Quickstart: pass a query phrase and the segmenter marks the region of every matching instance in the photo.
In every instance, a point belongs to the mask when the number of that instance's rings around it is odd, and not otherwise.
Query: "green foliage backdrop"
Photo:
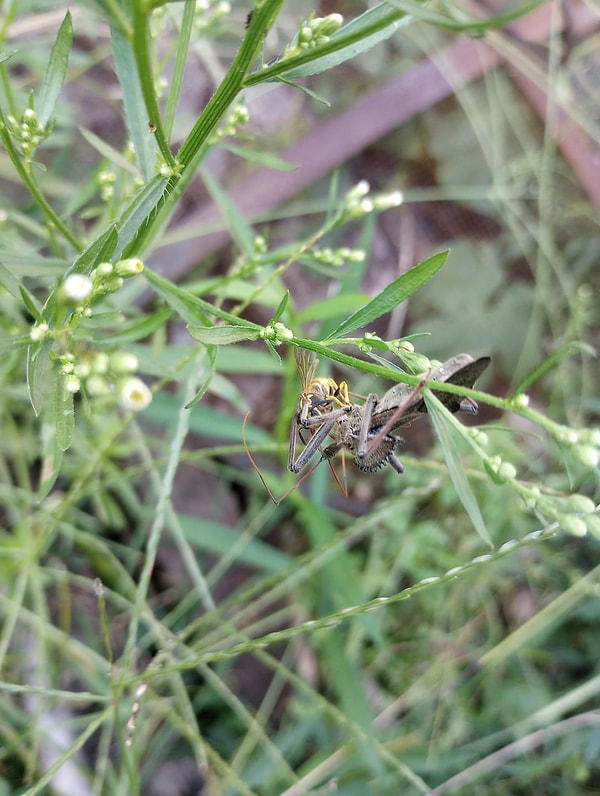
[[[574,2],[507,4],[395,2],[344,4],[343,14],[282,0],[242,3],[96,0],[73,5],[3,0],[0,21],[0,425],[0,794],[385,794],[580,794],[600,790],[599,576],[597,307],[600,134],[597,116],[597,13]],[[400,383],[397,394],[429,417],[406,428],[405,471],[359,472],[346,455],[299,478],[285,468],[302,390],[293,355],[301,350],[320,358],[319,378],[348,383],[354,407]],[[435,366],[464,350],[493,360],[480,385],[434,381]],[[479,417],[447,411],[451,393],[468,409],[479,403]],[[313,411],[320,417],[344,402],[341,389]]]

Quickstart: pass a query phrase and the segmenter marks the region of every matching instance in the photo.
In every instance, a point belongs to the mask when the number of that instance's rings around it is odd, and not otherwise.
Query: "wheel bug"
[[[360,420],[357,434],[356,421],[347,422],[348,430],[342,434],[343,444],[354,453],[354,459],[359,469],[371,472],[379,469],[389,462],[398,473],[402,473],[404,468],[395,455],[395,451],[403,441],[391,432],[427,413],[426,401],[421,394],[422,385],[413,390],[409,385],[398,383],[388,390],[381,399],[375,394],[369,394],[364,407],[360,407]],[[476,360],[468,354],[460,354],[443,363],[428,374],[424,380],[443,382],[473,388],[476,381],[490,363],[490,357],[482,357]],[[453,414],[460,410],[475,414],[479,410],[476,402],[471,399],[433,389],[433,393]]]

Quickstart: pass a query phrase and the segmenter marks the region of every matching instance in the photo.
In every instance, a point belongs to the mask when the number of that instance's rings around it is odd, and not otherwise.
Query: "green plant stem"
[[[157,144],[166,164],[171,168],[175,168],[176,162],[167,141],[162,123],[161,114],[156,95],[154,75],[149,49],[150,33],[148,23],[150,16],[147,10],[144,0],[138,0],[133,5],[133,36],[132,40],[134,57],[136,62],[140,84],[148,117],[156,128],[154,133]]]
[[[117,27],[125,37],[131,39],[133,33],[131,25],[120,6],[118,0],[104,0],[103,4],[107,13],[107,15],[110,19],[110,23],[112,27]]]
[[[179,169],[175,169],[154,206],[154,212],[149,213],[130,242],[125,245],[123,257],[140,256],[156,235],[183,191],[194,175],[196,167],[208,150],[210,139],[231,104],[244,85],[244,78],[256,60],[263,45],[265,35],[283,5],[283,0],[265,0],[259,9],[254,10],[250,26],[239,50],[226,76],[209,101],[178,153],[177,158]],[[126,216],[133,211],[130,205],[122,215]]]
[[[164,116],[164,129],[170,138],[172,130],[175,113],[181,90],[192,31],[195,12],[195,4],[185,2],[182,22],[177,41],[177,45],[173,69]]]
[[[47,201],[42,193],[29,168],[27,168],[14,145],[10,132],[3,113],[0,108],[0,137],[15,168],[25,186],[39,207],[49,227],[58,229],[64,237],[76,251],[80,251],[84,246],[56,213]]]

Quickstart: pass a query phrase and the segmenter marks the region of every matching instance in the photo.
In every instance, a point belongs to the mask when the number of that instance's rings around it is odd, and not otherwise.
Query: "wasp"
[[[338,384],[332,377],[315,377],[319,361],[312,353],[302,349],[295,349],[295,358],[303,389],[300,395],[290,431],[288,458],[288,469],[294,473],[299,473],[314,456],[329,435],[336,436],[336,422],[352,410],[353,405],[350,400],[347,383],[343,381]],[[297,438],[306,446],[296,458]],[[307,441],[303,437],[303,431],[308,431],[311,436]]]

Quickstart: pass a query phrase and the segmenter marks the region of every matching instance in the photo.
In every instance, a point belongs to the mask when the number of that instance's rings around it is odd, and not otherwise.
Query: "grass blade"
[[[123,94],[123,98],[127,128],[133,144],[137,162],[141,173],[146,181],[150,181],[155,173],[155,165],[157,161],[157,150],[154,136],[149,133],[148,128],[149,120],[141,89],[136,62],[130,41],[118,28],[112,27],[111,32],[116,71]]]
[[[73,34],[71,14],[67,11],[60,28],[53,46],[43,82],[35,101],[35,108],[39,122],[45,128],[51,120],[65,80],[72,43]]]
[[[449,474],[453,482],[459,497],[479,536],[491,547],[493,546],[477,502],[469,484],[456,444],[460,436],[466,436],[467,432],[435,396],[426,390],[423,395],[435,430],[441,445],[448,468]],[[463,428],[463,432],[461,434],[459,428]]]

